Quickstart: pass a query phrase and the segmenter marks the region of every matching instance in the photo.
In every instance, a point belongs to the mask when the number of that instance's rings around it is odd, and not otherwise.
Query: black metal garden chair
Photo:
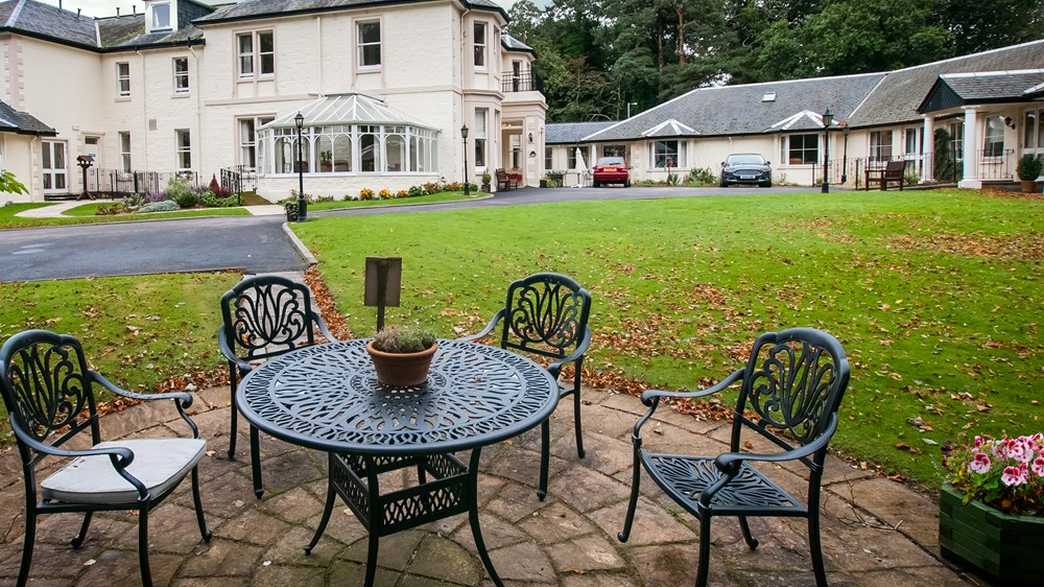
[[[239,379],[249,373],[260,362],[299,348],[316,344],[318,340],[316,329],[328,342],[336,340],[319,313],[313,310],[311,293],[306,285],[279,276],[261,275],[245,278],[221,297],[222,324],[217,333],[219,347],[228,364],[230,382],[231,416],[228,458],[235,460],[238,411],[236,392]],[[259,498],[263,495],[258,430],[250,425],[251,468],[255,495]]]
[[[204,541],[211,541],[200,497],[197,464],[205,451],[205,441],[199,438],[198,429],[185,410],[192,405],[192,396],[184,392],[141,394],[123,390],[88,368],[82,347],[75,338],[41,330],[31,330],[17,334],[0,347],[0,388],[21,457],[25,487],[25,531],[17,586],[26,585],[31,565],[38,517],[45,514],[78,512],[84,514],[80,528],[70,544],[77,550],[85,541],[94,511],[134,510],[138,512],[138,553],[142,585],[151,586],[148,547],[148,513],[173,492],[187,474],[191,474],[193,496],[199,530]],[[94,388],[95,384],[119,396],[146,401],[170,399],[192,432],[192,438],[127,439],[102,443]],[[40,482],[38,494],[36,466],[49,456],[73,459]],[[92,449],[69,450],[62,446],[83,431],[89,431]]]
[[[539,273],[511,283],[507,292],[505,307],[499,310],[480,333],[458,339],[466,341],[477,341],[491,334],[499,322],[503,321],[499,346],[505,349],[521,351],[553,359],[547,369],[555,379],[559,379],[563,366],[573,363],[574,371],[571,384],[560,384],[560,398],[573,395],[576,444],[578,456],[584,458],[581,418],[581,405],[582,363],[591,341],[591,332],[588,325],[591,302],[591,295],[570,277],[555,273]],[[547,495],[550,458],[550,432],[549,421],[542,423],[541,461],[538,496],[542,501]]]
[[[745,368],[738,369],[716,385],[694,392],[645,391],[641,400],[650,410],[636,423],[633,434],[634,465],[630,500],[623,530],[617,537],[624,543],[629,539],[639,493],[641,466],[672,499],[700,520],[700,546],[697,586],[708,584],[711,518],[718,516],[737,516],[745,542],[753,550],[759,546],[747,523],[748,516],[803,517],[808,520],[809,541],[817,586],[827,585],[820,543],[819,506],[821,480],[829,442],[838,425],[837,411],[849,381],[849,365],[841,344],[829,334],[809,328],[794,328],[758,337]],[[693,399],[719,393],[737,382],[742,383],[732,425],[731,452],[709,457],[649,453],[642,449],[641,428],[652,416],[663,397]],[[810,469],[806,506],[750,464],[754,462],[776,463],[799,460]],[[783,450],[775,454],[741,453],[743,429],[752,429]]]

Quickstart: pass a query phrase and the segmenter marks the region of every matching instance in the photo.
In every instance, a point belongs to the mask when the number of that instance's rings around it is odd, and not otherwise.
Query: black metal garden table
[[[502,349],[468,342],[440,340],[427,383],[417,388],[393,389],[379,385],[363,339],[302,348],[273,359],[249,374],[236,390],[239,409],[250,422],[268,434],[294,444],[328,452],[329,474],[328,492],[322,519],[306,552],[315,547],[325,530],[337,496],[341,497],[370,533],[365,586],[374,584],[379,538],[453,515],[467,512],[479,555],[493,583],[502,585],[485,547],[478,516],[477,477],[481,448],[525,432],[549,418],[559,398],[558,385],[549,373],[534,362]],[[418,485],[382,493],[380,474],[416,466]],[[470,449],[467,465],[452,453]]]

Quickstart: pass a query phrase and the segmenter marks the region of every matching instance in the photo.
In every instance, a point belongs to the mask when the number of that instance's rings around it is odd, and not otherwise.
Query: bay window
[[[437,132],[409,125],[374,125],[341,123],[333,125],[306,127],[302,129],[302,159],[304,173],[317,174],[359,172],[365,174],[392,173],[433,173],[437,168]],[[258,168],[259,174],[296,174],[294,163],[297,156],[297,128],[284,127],[258,130],[256,142]],[[242,119],[240,124],[247,125],[250,119]],[[264,155],[271,152],[271,163]]]
[[[475,68],[484,69],[486,66],[487,42],[487,23],[483,21],[475,21],[473,28],[473,42],[474,64]]]

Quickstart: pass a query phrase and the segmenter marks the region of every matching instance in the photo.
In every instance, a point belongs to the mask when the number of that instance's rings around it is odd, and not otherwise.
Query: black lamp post
[[[467,145],[467,141],[469,130],[467,126],[463,125],[460,130],[464,149],[464,192],[465,196],[470,195],[468,172]]]
[[[296,156],[297,162],[297,167],[299,178],[298,216],[298,221],[302,221],[306,220],[307,214],[307,203],[303,189],[303,164],[302,151],[303,147],[302,136],[302,132],[304,121],[304,116],[299,112],[294,118],[297,135],[297,152]]]
[[[850,130],[846,120],[840,124],[843,130],[843,164],[841,181],[842,185],[847,183],[847,153],[848,137]]]
[[[833,119],[833,114],[828,107],[822,115],[822,121],[824,128],[824,153],[823,166],[822,193],[829,193],[828,171],[829,151],[829,132]]]

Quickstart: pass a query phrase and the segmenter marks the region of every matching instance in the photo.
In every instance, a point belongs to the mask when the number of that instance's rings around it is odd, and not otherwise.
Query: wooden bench
[[[887,191],[889,184],[898,184],[899,190],[902,191],[905,184],[905,169],[907,164],[907,160],[896,160],[887,162],[886,167],[872,169],[868,167],[865,171],[865,190],[869,190],[872,182],[880,185],[881,191]]]
[[[503,169],[497,169],[495,173],[496,177],[498,191],[504,190],[505,191],[518,188],[519,182],[513,174],[509,174]]]

